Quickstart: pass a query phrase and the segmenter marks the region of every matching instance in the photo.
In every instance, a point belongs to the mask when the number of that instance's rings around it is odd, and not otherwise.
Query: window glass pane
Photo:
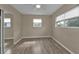
[[[5,17],[4,22],[11,22],[11,18],[6,18]]]
[[[63,14],[58,16],[56,19],[56,26],[61,27],[79,27],[79,6],[75,7],[77,8],[74,8],[67,12]]]
[[[79,27],[79,17],[75,18],[74,18],[64,21],[66,22],[66,26],[71,27]]]
[[[41,23],[43,21],[40,19],[34,19],[33,22],[36,23]]]
[[[57,23],[56,26],[63,27],[64,27],[64,21],[61,21]]]
[[[4,18],[4,27],[11,27],[11,18]]]
[[[33,27],[42,27],[42,19],[33,19]]]

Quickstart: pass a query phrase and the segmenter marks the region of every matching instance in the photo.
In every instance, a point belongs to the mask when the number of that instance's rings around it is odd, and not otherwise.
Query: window
[[[79,27],[79,6],[76,7],[67,12],[63,14],[58,16],[57,18],[56,16],[56,25],[55,23],[56,27]]]
[[[65,21],[66,26],[73,27],[79,27],[79,17],[74,17],[76,18],[72,18]]]
[[[33,19],[33,27],[42,27],[42,19]]]
[[[61,15],[56,18],[56,26],[61,27],[63,27],[65,23],[64,20],[64,14]]]
[[[4,27],[7,28],[11,27],[11,18],[4,18]]]

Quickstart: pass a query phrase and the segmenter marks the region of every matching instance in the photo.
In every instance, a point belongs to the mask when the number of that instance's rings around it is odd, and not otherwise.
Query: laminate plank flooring
[[[39,39],[24,39],[20,41],[17,45],[11,48],[7,51],[7,53],[14,54],[69,54],[69,52],[67,51],[59,45],[52,39],[49,38],[45,39],[46,38],[42,39],[43,38]]]
[[[5,39],[4,48],[5,49],[4,52],[5,52],[13,46],[13,39]]]

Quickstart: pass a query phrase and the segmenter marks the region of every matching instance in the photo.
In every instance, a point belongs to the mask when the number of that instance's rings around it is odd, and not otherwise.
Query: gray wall
[[[42,16],[44,15],[38,16],[28,15],[24,15],[22,21],[23,21],[22,24],[23,24],[22,27],[22,33],[23,37],[40,37],[43,36],[41,37],[46,36],[51,36],[51,16]],[[36,28],[32,27],[33,22],[32,22],[34,18],[41,18],[43,20],[42,27],[40,28]]]

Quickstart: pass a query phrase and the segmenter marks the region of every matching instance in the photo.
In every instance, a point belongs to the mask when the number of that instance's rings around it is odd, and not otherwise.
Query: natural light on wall
[[[79,27],[79,6],[76,7],[63,14],[58,16],[57,18],[56,16],[56,22],[55,26],[58,27]]]
[[[33,27],[42,27],[42,19],[33,19]]]

